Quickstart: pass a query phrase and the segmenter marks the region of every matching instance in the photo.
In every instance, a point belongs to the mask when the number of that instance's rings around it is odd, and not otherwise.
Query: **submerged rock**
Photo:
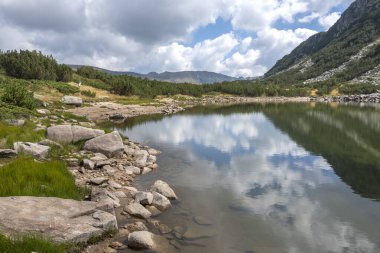
[[[0,233],[9,236],[17,236],[21,234],[37,234],[57,242],[85,242],[94,236],[100,236],[104,232],[111,229],[117,229],[117,222],[115,216],[102,210],[103,207],[97,203],[88,201],[78,201],[66,199],[41,197],[4,197],[0,199]]]
[[[142,222],[141,221],[137,221],[137,222],[125,225],[124,228],[129,230],[130,232],[143,231],[148,231],[148,229],[146,225]]]
[[[45,159],[48,155],[50,148],[50,147],[42,145],[36,143],[24,142],[15,142],[14,145],[13,144],[15,150],[18,154],[21,153],[29,154],[39,159]]]
[[[151,186],[150,191],[157,192],[161,194],[167,198],[169,199],[173,199],[173,200],[177,199],[177,197],[173,189],[165,182],[161,180],[158,180]]]
[[[114,157],[119,156],[123,153],[124,149],[124,147],[122,139],[120,135],[117,131],[114,131],[114,132],[100,136],[90,140],[85,143],[84,150],[86,150],[94,152],[101,153],[107,156],[108,157]]]

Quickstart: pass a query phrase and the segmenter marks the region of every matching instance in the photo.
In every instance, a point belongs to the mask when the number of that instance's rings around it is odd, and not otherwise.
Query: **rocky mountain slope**
[[[275,82],[303,83],[307,84],[332,80],[342,82],[364,82],[380,84],[380,0],[356,0],[342,15],[340,19],[326,32],[317,33],[301,44],[290,53],[277,62],[265,75],[266,78]]]
[[[134,72],[117,71],[113,71],[101,68],[93,67],[95,69],[114,75],[127,75],[135,77],[145,78],[149,79],[177,83],[184,83],[205,84],[218,83],[227,81],[231,81],[240,80],[237,78],[217,73],[213,72],[203,71],[191,71],[169,72],[165,72],[161,73],[151,72],[147,74],[142,74]],[[79,65],[69,65],[75,70],[83,66]]]

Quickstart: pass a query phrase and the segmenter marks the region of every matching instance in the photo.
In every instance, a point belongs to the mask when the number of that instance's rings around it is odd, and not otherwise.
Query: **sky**
[[[201,70],[216,72],[237,77],[250,77],[263,75],[267,71],[281,58],[302,42],[315,33],[328,30],[339,18],[343,12],[354,0],[107,0],[0,0],[0,49],[4,51],[16,49],[38,50],[46,54],[52,55],[61,63],[90,65],[113,70],[138,72],[142,73],[172,71]]]

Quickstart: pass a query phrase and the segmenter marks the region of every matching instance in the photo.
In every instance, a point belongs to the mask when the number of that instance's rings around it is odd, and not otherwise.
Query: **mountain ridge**
[[[294,82],[298,83],[302,82],[306,84],[334,79],[343,82],[348,82],[354,80],[361,82],[371,82],[370,78],[375,77],[373,83],[380,83],[380,74],[376,73],[365,80],[361,79],[361,77],[380,66],[380,43],[376,43],[380,38],[380,0],[355,0],[341,16],[341,17],[328,31],[315,34],[295,48],[292,52],[281,59],[265,74],[266,79],[276,82],[281,81]],[[359,54],[367,47],[364,55]]]
[[[243,78],[237,78],[214,72],[206,71],[185,71],[171,72],[167,71],[160,73],[154,72],[150,72],[146,74],[136,73],[138,72],[122,71],[114,71],[102,68],[90,66],[69,64],[69,65],[74,71],[81,67],[91,67],[97,70],[102,71],[109,74],[116,75],[125,75],[153,80],[163,81],[177,83],[186,83],[203,84],[207,84],[225,82],[240,80]]]

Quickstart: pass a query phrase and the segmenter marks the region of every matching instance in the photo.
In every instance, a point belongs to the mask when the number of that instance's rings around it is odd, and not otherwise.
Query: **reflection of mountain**
[[[336,109],[326,105],[319,104],[312,108],[308,105],[292,104],[278,106],[266,107],[264,113],[279,129],[285,132],[295,141],[309,151],[324,157],[333,168],[337,175],[356,192],[365,197],[376,199],[380,199],[380,144],[379,140],[380,130],[380,111],[375,108],[365,108],[346,106],[340,106]]]

